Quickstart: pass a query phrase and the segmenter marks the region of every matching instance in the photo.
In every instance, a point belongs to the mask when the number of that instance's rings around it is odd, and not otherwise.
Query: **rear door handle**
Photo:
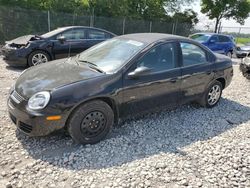
[[[173,78],[169,80],[171,81],[169,82],[173,83],[176,83],[177,82],[177,78]]]

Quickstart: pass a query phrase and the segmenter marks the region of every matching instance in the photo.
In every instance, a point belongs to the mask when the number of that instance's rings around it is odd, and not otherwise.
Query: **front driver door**
[[[53,52],[55,56],[56,59],[62,58],[75,55],[85,50],[86,37],[86,33],[85,29],[79,28],[72,28],[61,33],[56,36],[56,40],[54,42],[53,48]],[[58,39],[63,36],[66,39],[64,40],[66,41],[62,42]]]
[[[209,46],[208,46],[212,51],[217,53],[221,53],[222,51],[218,36],[217,35],[213,35],[210,39],[209,42]]]
[[[139,113],[143,111],[147,111],[157,107],[166,106],[174,106],[178,103],[180,95],[180,81],[181,71],[178,66],[177,45],[178,44],[169,42],[154,47],[150,50],[142,57],[131,66],[129,70],[124,74],[123,79],[123,88],[122,94],[123,98],[123,102],[121,115],[125,116],[130,114]],[[149,68],[151,71],[144,75],[139,76],[136,78],[129,78],[128,74],[133,71],[137,68],[142,66]]]

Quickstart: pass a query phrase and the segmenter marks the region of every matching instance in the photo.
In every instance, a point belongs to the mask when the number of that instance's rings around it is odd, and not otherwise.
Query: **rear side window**
[[[200,42],[207,42],[210,36],[211,35],[201,34],[193,34],[195,35],[191,35],[190,38]]]
[[[106,33],[102,31],[94,30],[89,30],[89,39],[106,39]]]
[[[219,42],[231,42],[231,39],[229,37],[225,36],[219,36]]]
[[[207,60],[206,53],[203,49],[196,45],[191,43],[186,42],[182,42],[180,43],[181,47],[183,60],[183,66],[190,66],[194,65],[207,63]]]

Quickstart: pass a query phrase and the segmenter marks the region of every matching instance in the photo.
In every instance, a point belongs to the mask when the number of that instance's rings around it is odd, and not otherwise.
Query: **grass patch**
[[[250,43],[250,38],[243,38],[237,37],[239,38],[235,38],[237,39],[235,40],[238,45],[242,44],[243,45],[248,44],[246,43]]]

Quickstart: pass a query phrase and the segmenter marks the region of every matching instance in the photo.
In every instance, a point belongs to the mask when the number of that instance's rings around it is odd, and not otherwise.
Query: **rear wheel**
[[[214,107],[219,101],[221,97],[222,93],[222,88],[223,90],[221,82],[217,81],[216,81],[211,84],[210,85],[204,94],[201,100],[200,99],[200,103],[203,107],[210,108]]]
[[[76,110],[72,115],[70,119],[69,118],[68,128],[68,132],[75,142],[83,144],[94,144],[104,139],[109,132],[113,125],[114,121],[114,115],[113,111],[110,106],[106,103],[100,100],[94,100],[96,101],[91,101],[84,104],[78,108]]]
[[[40,51],[35,51],[30,54],[28,58],[28,65],[30,66],[34,66],[48,62],[50,59],[50,57],[46,52],[42,51],[38,50]]]

